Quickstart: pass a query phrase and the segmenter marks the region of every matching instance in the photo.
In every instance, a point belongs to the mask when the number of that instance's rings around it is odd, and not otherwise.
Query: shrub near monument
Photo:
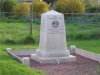
[[[50,9],[48,9],[49,7],[49,6],[46,2],[37,0],[33,2],[32,5],[33,9],[32,7],[33,13],[37,14],[38,12],[38,14],[46,12]]]
[[[2,0],[2,4],[0,0],[0,4],[1,12],[12,12],[13,11],[13,7],[15,3],[13,2],[15,1],[9,0]]]
[[[56,4],[56,8],[55,9],[60,12],[65,13],[80,13],[85,12],[85,4],[80,0],[57,0]]]
[[[29,4],[25,2],[23,3],[17,3],[13,8],[13,12],[15,12],[15,15],[18,17],[23,16],[27,16],[29,12]]]

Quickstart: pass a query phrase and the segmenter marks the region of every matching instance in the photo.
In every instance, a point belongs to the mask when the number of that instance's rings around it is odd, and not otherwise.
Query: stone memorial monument
[[[76,61],[76,57],[72,55],[70,55],[70,52],[67,48],[66,39],[65,26],[64,19],[64,15],[60,13],[53,10],[50,11],[41,15],[41,21],[40,36],[40,40],[39,49],[36,50],[36,54],[31,54],[31,57],[32,59],[37,61],[41,63],[57,63],[59,61],[60,63],[65,62],[71,62]]]

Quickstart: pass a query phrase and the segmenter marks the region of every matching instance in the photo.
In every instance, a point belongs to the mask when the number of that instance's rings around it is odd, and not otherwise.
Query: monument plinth
[[[76,57],[71,55],[70,56],[70,52],[71,51],[67,50],[66,38],[65,27],[64,19],[64,15],[53,10],[50,11],[41,15],[41,21],[40,36],[40,40],[39,49],[36,50],[36,54],[32,54],[31,57],[33,59],[41,63],[57,63],[57,60],[59,60],[59,62],[71,62],[76,61]]]

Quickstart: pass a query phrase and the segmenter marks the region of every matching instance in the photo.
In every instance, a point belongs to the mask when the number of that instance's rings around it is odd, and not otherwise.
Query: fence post
[[[100,53],[99,55],[99,64],[100,62]]]
[[[30,58],[28,57],[23,57],[22,59],[22,63],[28,66],[30,66]]]
[[[32,35],[32,27],[33,15],[33,11],[32,13],[33,9],[32,11],[32,5],[30,5],[30,35]]]
[[[71,45],[70,47],[70,51],[71,53],[75,53],[76,47],[75,45]]]

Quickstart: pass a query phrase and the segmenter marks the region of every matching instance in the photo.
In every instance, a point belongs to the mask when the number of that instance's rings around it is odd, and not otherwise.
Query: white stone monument
[[[65,27],[64,19],[64,15],[53,10],[50,11],[41,15],[41,21],[40,36],[40,40],[39,49],[36,50],[36,54],[32,54],[31,57],[32,59],[37,61],[41,63],[57,63],[58,60],[60,63],[63,62],[71,62],[76,61],[76,57],[71,55],[70,56],[70,52],[71,51],[67,50],[66,38]]]

